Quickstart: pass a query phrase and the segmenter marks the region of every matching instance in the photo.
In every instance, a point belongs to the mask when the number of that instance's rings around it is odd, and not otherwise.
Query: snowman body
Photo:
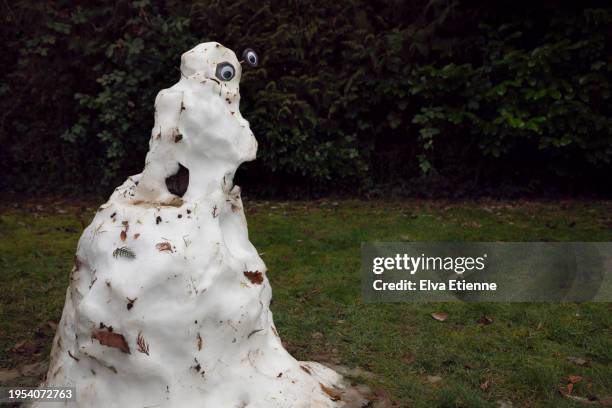
[[[60,405],[79,407],[146,407],[277,408],[342,407],[338,391],[343,387],[341,376],[318,363],[297,361],[283,347],[275,327],[270,309],[271,292],[264,263],[250,242],[239,190],[232,182],[234,172],[241,163],[255,158],[257,144],[248,123],[239,112],[240,65],[233,52],[217,43],[203,43],[182,55],[181,78],[176,85],[159,93],[155,103],[155,120],[144,170],[141,174],[129,177],[100,208],[80,239],[62,316],[54,342],[45,386],[70,386],[76,388],[76,399]],[[189,170],[189,185],[181,198],[169,191],[166,182],[181,166]]]

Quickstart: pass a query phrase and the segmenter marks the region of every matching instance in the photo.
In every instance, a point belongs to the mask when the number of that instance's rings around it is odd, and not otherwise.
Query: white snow
[[[240,163],[255,159],[257,144],[249,125],[239,112],[241,66],[233,52],[217,43],[201,43],[181,57],[181,78],[174,86],[159,92],[155,102],[155,121],[143,173],[128,178],[99,210],[80,238],[62,317],[54,342],[47,379],[43,386],[76,386],[77,400],[64,406],[85,407],[187,407],[235,408],[339,407],[345,403],[334,396],[344,385],[340,375],[318,363],[297,361],[283,347],[276,331],[270,309],[271,288],[266,275],[266,266],[249,240],[239,188],[231,182]],[[165,180],[177,171],[179,163],[189,170],[189,186],[182,199],[168,192]],[[215,78],[216,65],[227,61],[236,69],[234,78],[226,82]],[[43,403],[40,407],[51,407],[55,404]]]

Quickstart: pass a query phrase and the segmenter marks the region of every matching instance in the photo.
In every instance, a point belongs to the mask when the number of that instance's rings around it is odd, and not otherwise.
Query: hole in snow
[[[189,183],[189,170],[181,164],[179,162],[179,168],[177,172],[173,175],[166,178],[165,182],[169,192],[179,197],[183,197],[183,196],[187,190]]]

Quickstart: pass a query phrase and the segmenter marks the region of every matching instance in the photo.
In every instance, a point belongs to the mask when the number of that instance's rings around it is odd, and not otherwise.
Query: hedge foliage
[[[482,2],[430,0],[372,2],[367,0],[327,1],[145,1],[88,2],[77,5],[71,1],[41,2],[29,0],[4,4],[1,32],[6,50],[0,56],[2,81],[0,87],[1,188],[5,190],[56,192],[106,192],[122,179],[141,170],[151,128],[154,94],[178,80],[179,55],[201,41],[217,40],[238,53],[248,46],[258,51],[263,64],[243,72],[241,108],[260,142],[259,160],[246,166],[239,176],[249,184],[248,191],[264,194],[380,194],[457,195],[487,193],[610,192],[607,177],[612,169],[612,112],[610,75],[612,68],[612,8],[603,3],[585,1],[571,7],[551,2]]]

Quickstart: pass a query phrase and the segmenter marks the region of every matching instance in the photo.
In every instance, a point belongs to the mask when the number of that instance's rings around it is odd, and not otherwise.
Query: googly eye
[[[252,49],[248,48],[243,51],[243,52],[242,56],[244,61],[250,66],[254,67],[258,65],[259,59],[257,53]]]
[[[230,81],[235,75],[235,69],[231,63],[227,62],[223,62],[219,64],[218,64],[216,68],[216,72],[215,74],[218,79],[222,81]]]

